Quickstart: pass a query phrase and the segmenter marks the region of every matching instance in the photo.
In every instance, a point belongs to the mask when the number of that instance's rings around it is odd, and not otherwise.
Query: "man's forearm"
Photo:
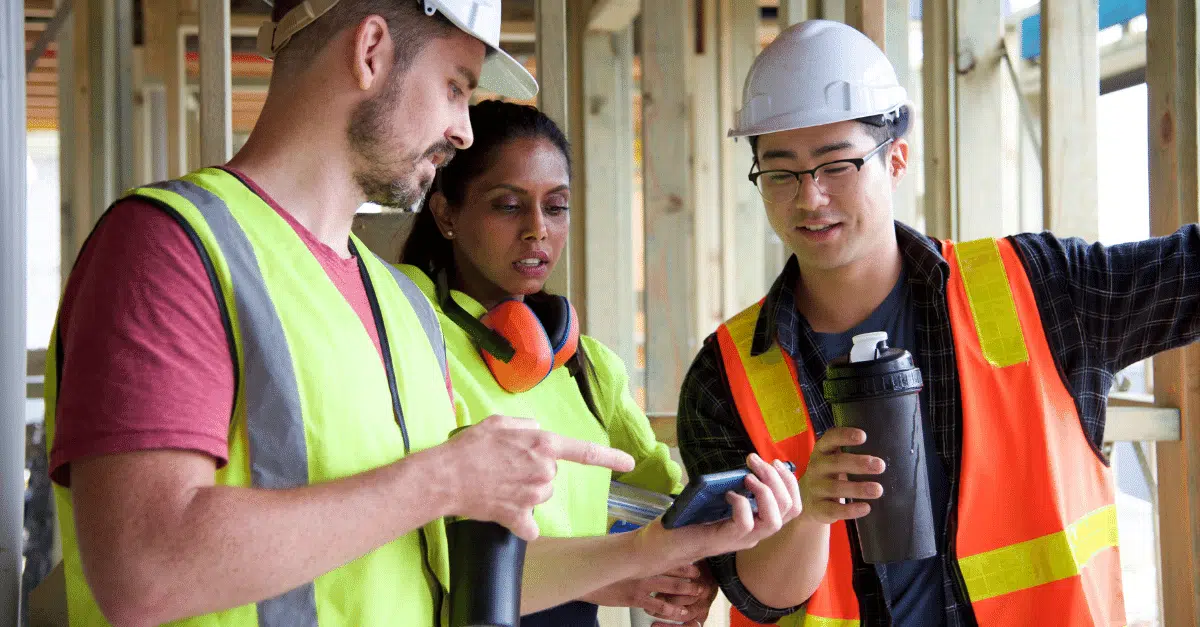
[[[87,578],[108,618],[127,625],[150,625],[239,606],[272,597],[310,581],[444,515],[448,495],[434,494],[441,482],[430,481],[436,465],[427,451],[390,466],[327,483],[280,491],[205,485],[163,500],[175,501],[157,506],[149,513],[162,517],[146,520],[127,520],[124,525],[100,524],[77,520]],[[118,509],[133,492],[122,489],[122,481],[145,481],[136,475],[139,462],[124,463],[116,476],[108,474],[103,484],[89,484],[83,463],[74,471],[84,485],[75,485],[77,504],[80,497],[106,501]]]
[[[830,529],[829,525],[810,522],[797,518],[784,527],[780,532],[764,540],[754,548],[736,553],[736,566],[739,579],[749,592],[762,604],[776,608],[786,608],[802,604],[814,593],[824,576],[828,560]]]

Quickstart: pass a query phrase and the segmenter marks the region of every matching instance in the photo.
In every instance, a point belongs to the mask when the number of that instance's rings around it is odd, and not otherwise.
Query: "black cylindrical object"
[[[887,347],[887,333],[869,333],[855,336],[852,354],[832,359],[827,367],[824,394],[832,409],[835,424],[840,427],[853,427],[863,430],[867,436],[865,444],[843,448],[844,452],[876,456],[887,465],[882,475],[850,475],[849,480],[879,482],[883,488],[883,496],[869,501],[872,510],[864,517],[854,520],[864,561],[872,564],[923,559],[937,555],[936,535],[930,497],[919,396],[924,381],[909,351]]]
[[[450,568],[449,627],[519,627],[522,577],[526,546],[526,542],[501,525],[491,522],[463,519],[447,523],[447,528]]]

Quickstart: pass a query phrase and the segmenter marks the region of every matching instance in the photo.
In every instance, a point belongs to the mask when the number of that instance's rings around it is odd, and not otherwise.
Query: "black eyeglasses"
[[[856,188],[860,169],[885,147],[892,143],[894,139],[890,138],[882,142],[861,158],[837,160],[823,164],[814,169],[799,171],[780,169],[753,171],[758,164],[756,159],[748,178],[755,185],[766,202],[773,203],[784,203],[792,201],[799,192],[801,179],[806,174],[812,176],[814,183],[822,194],[831,196],[843,194]]]

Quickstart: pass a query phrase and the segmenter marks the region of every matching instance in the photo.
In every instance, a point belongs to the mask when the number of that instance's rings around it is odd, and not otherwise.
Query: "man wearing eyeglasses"
[[[739,467],[748,453],[796,462],[802,514],[754,548],[710,559],[714,575],[733,605],[732,625],[1096,625],[1125,624],[1112,478],[1101,451],[1107,393],[1115,373],[1130,364],[1200,339],[1200,227],[1188,224],[1170,236],[1108,247],[1042,233],[958,243],[938,241],[894,220],[893,196],[911,157],[907,139],[911,105],[887,58],[871,40],[843,23],[814,20],[788,28],[755,59],[731,136],[748,138],[753,157],[750,176],[761,194],[770,224],[793,254],[764,298],[721,326],[705,343],[684,380],[678,411],[679,448],[691,476]],[[853,521],[866,515],[884,490],[880,481],[847,481],[847,475],[882,475],[885,460],[842,451],[866,440],[863,431],[836,427],[822,390],[828,360],[848,353],[855,335],[879,331],[912,354],[923,375],[920,408],[938,553],[929,559],[877,564],[863,562]]]

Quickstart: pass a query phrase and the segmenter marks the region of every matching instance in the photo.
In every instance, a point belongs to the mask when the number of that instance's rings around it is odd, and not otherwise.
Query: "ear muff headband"
[[[440,272],[437,281],[438,297],[444,313],[456,324],[470,335],[480,349],[482,358],[499,385],[509,392],[518,393],[531,389],[551,374],[554,368],[564,365],[575,353],[578,347],[579,327],[577,315],[567,299],[559,296],[530,299],[526,302],[511,300],[501,302],[486,313],[481,319],[477,319],[464,309],[450,296],[445,272]]]

